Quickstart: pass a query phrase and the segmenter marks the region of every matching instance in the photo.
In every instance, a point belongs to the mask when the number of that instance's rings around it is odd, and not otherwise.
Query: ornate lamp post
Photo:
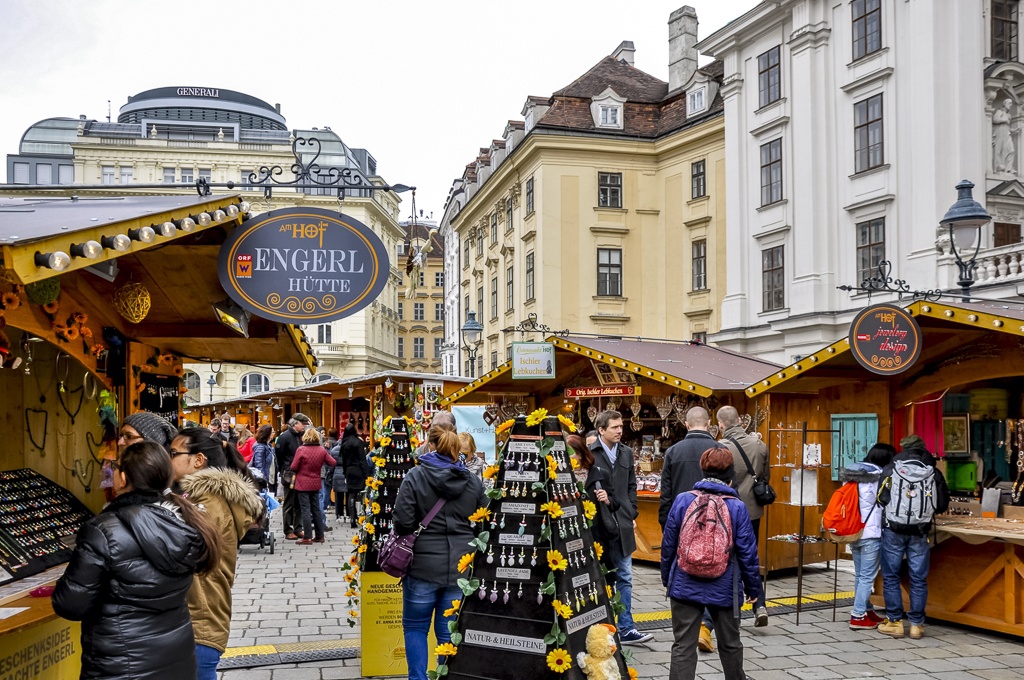
[[[992,219],[990,214],[973,198],[972,189],[976,185],[965,179],[955,186],[958,192],[957,201],[949,208],[940,223],[949,229],[952,253],[958,268],[959,278],[958,284],[962,289],[962,302],[970,302],[969,292],[974,280],[974,271],[981,242],[980,229]],[[973,246],[974,250],[969,259],[965,262],[962,254],[970,251]]]
[[[213,389],[217,386],[217,382],[215,377],[212,373],[210,377],[207,382],[210,387],[210,401],[212,402],[214,399]]]
[[[461,330],[461,334],[463,345],[468,357],[470,365],[469,377],[475,377],[475,373],[476,359],[480,343],[483,330],[483,326],[476,318],[476,311],[469,310],[467,315],[467,319]]]

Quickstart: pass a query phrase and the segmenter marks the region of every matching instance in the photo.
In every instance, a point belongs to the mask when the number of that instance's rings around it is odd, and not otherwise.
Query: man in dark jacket
[[[633,451],[620,442],[623,428],[622,415],[616,411],[605,411],[597,415],[595,422],[600,437],[589,447],[595,457],[594,467],[611,472],[609,476],[614,487],[608,492],[615,497],[619,504],[616,516],[619,526],[619,535],[606,549],[611,551],[611,561],[615,564],[614,581],[622,602],[626,608],[619,616],[618,625],[620,639],[623,644],[637,644],[649,641],[654,635],[639,632],[636,628],[631,613],[632,573],[632,554],[636,549],[634,529],[638,511],[637,490]]]
[[[302,436],[306,427],[312,423],[307,416],[301,413],[294,413],[289,421],[289,427],[278,436],[275,446],[275,456],[277,468],[280,472],[285,490],[282,506],[283,529],[287,540],[294,540],[298,537],[296,531],[300,525],[301,517],[298,505],[298,496],[292,488],[294,474],[291,470],[291,464],[297,450],[302,444]]]

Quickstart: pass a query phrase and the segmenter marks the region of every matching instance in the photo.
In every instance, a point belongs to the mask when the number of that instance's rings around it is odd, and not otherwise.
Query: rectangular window
[[[512,230],[513,226],[513,204],[511,198],[505,200],[506,233]]]
[[[513,352],[511,345],[507,347],[506,348],[506,361],[511,361]]]
[[[58,183],[61,185],[69,185],[74,183],[74,165],[60,165],[58,168]]]
[[[413,358],[417,359],[421,359],[425,358],[425,339],[422,337],[417,337],[413,339]]]
[[[776,246],[762,251],[762,270],[763,308],[765,312],[783,309],[785,305],[784,286],[784,269],[783,246]]]
[[[533,252],[526,254],[526,271],[525,269],[526,280],[525,284],[526,290],[526,301],[533,300],[535,296],[535,268],[534,264],[535,260],[535,256]]]
[[[468,319],[470,310],[470,296],[467,294],[464,299],[465,306],[464,313],[466,319]]]
[[[397,305],[397,313],[399,321],[404,319],[404,303],[400,302]]]
[[[12,183],[17,184],[30,184],[30,167],[29,163],[15,162],[13,165],[13,179]]]
[[[484,239],[482,231],[476,240],[476,257],[478,258],[482,257],[484,248]]]
[[[465,366],[464,373],[465,377],[474,377],[472,371],[472,363],[467,359],[464,364]]]
[[[766,206],[781,201],[783,196],[782,191],[782,139],[777,139],[760,146],[760,157],[761,205]]]
[[[398,358],[404,358],[404,338],[400,337],[397,340],[397,354]]]
[[[162,180],[164,184],[174,184],[176,175],[175,168],[171,167],[163,167],[162,171],[163,173],[163,178]]]
[[[425,273],[421,271],[420,273],[419,271],[419,279],[418,284],[421,288],[425,286]]]
[[[707,344],[707,336],[706,332],[694,332],[691,337],[691,341],[695,343],[702,344]]]
[[[498,215],[496,211],[490,215],[491,235],[491,239],[492,245],[497,243],[498,239]]]
[[[853,59],[856,60],[881,49],[881,0],[853,0],[851,7],[852,13]]]
[[[329,324],[321,324],[317,326],[317,338],[319,344],[330,344],[332,341],[332,326]]]
[[[194,168],[186,168],[182,167],[181,170],[181,177],[180,182],[184,184],[190,184],[194,182]]]
[[[512,311],[514,308],[514,268],[510,266],[506,271],[506,311]]]
[[[464,250],[463,267],[468,268],[470,263],[471,247],[471,243],[469,239],[467,239],[464,244]]]
[[[619,120],[620,110],[620,106],[600,106],[600,125],[603,127],[617,127],[620,125]]]
[[[444,303],[435,303],[435,321],[443,321],[444,317]]]
[[[438,288],[444,288],[444,272],[435,272],[435,279],[434,286]]]
[[[1018,61],[1018,20],[1019,2],[1015,0],[992,0],[992,11],[991,44],[992,58],[1001,61]]]
[[[52,184],[52,165],[46,164],[36,164],[36,184],[43,185],[47,185]]]
[[[425,303],[414,303],[414,321],[423,321],[425,318]]]
[[[692,291],[707,290],[707,263],[706,240],[701,240],[692,242]]]
[[[996,222],[994,225],[994,247],[1000,247],[1020,243],[1021,241],[1021,225],[1012,223],[1004,223]]]
[[[102,184],[107,185],[113,185],[115,178],[114,166],[102,166],[101,170]]]
[[[477,375],[483,375],[484,369],[484,357],[480,355],[477,359]]]
[[[497,319],[499,313],[498,306],[498,280],[496,276],[491,279],[491,319]]]
[[[855,172],[862,172],[880,166],[884,163],[883,142],[883,115],[882,94],[878,94],[855,104]]]
[[[526,181],[526,214],[531,214],[535,211],[534,194],[534,181],[532,177]]]
[[[477,306],[477,318],[481,320],[484,318],[484,287],[479,285],[478,289]]]
[[[885,257],[885,218],[878,218],[857,224],[857,269],[858,274],[857,281],[862,282],[876,274],[878,265]]]
[[[208,168],[200,168],[198,172],[199,178],[204,180],[208,183],[212,181],[212,170]]]
[[[491,351],[491,370],[495,370],[498,365],[498,351]]]
[[[240,184],[237,188],[243,191],[254,191],[257,189],[251,186],[247,186],[250,182],[250,175],[254,172],[250,170],[239,170],[240,179],[239,180]]]
[[[780,46],[776,46],[758,56],[759,107],[763,107],[781,99],[781,85]]]
[[[441,358],[442,354],[442,350],[441,348],[442,342],[442,338],[438,337],[434,337],[434,359]]]
[[[597,248],[597,296],[622,296],[622,251],[618,249]]]
[[[130,168],[120,168],[120,184],[124,185],[131,184],[133,180],[133,170]]]
[[[598,198],[598,207],[615,208],[622,208],[622,173],[599,173],[598,180],[599,195]]]
[[[691,194],[692,200],[706,196],[706,160],[701,160],[691,164]]]

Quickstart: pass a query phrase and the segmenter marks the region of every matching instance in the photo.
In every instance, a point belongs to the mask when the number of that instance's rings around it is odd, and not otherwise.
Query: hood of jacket
[[[842,483],[867,483],[876,482],[882,477],[882,469],[873,464],[865,462],[858,462],[850,465],[839,472],[839,481]]]
[[[451,500],[460,496],[467,490],[472,475],[462,462],[456,462],[435,452],[431,452],[421,455],[418,459],[420,466],[432,489],[442,498],[446,500]]]
[[[206,468],[182,478],[179,482],[183,495],[201,497],[212,495],[221,497],[230,506],[254,518],[260,517],[264,509],[255,485],[235,470],[216,468]]]
[[[738,494],[735,489],[723,482],[711,479],[704,479],[694,484],[693,489],[705,492],[731,496],[739,498]]]
[[[185,523],[178,512],[159,501],[156,495],[129,493],[116,499],[106,510],[116,515],[124,527],[135,539],[142,552],[157,570],[167,575],[178,576],[193,573],[202,547],[202,540],[194,529]]]

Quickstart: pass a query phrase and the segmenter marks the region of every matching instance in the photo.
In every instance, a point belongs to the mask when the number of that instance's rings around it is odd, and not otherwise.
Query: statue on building
[[[1002,100],[1001,104],[992,114],[993,156],[993,171],[1015,173],[1016,169],[1016,154],[1015,145],[1012,135],[1011,123],[1013,103],[1011,99],[1007,98]]]

